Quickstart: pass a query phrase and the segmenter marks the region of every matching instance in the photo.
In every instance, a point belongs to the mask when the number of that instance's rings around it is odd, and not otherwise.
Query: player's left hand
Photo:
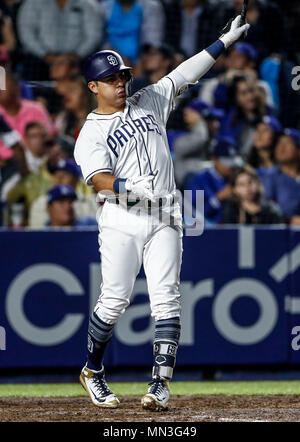
[[[239,15],[232,21],[231,25],[230,30],[221,36],[220,39],[224,44],[227,49],[231,44],[232,44],[238,40],[243,34],[247,32],[250,27],[249,23],[243,24],[243,23],[241,19],[241,15]]]
[[[142,175],[137,177],[129,178],[126,180],[125,184],[125,188],[129,191],[131,192],[139,198],[144,199],[146,198],[151,200],[151,201],[155,202],[155,198],[154,194],[152,190],[152,183],[155,177],[154,173],[149,175]]]

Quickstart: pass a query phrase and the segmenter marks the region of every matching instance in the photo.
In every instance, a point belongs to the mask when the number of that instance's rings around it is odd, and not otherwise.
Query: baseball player
[[[179,277],[182,253],[182,232],[180,206],[173,197],[176,190],[172,163],[166,135],[166,124],[175,98],[190,84],[195,84],[214,64],[219,55],[246,32],[250,25],[241,23],[241,17],[237,16],[231,24],[230,29],[208,48],[185,61],[169,74],[156,83],[136,92],[132,97],[127,98],[132,69],[124,64],[122,58],[115,52],[106,50],[95,53],[86,61],[84,73],[89,89],[97,96],[98,108],[89,114],[77,140],[74,155],[88,185],[93,185],[98,195],[107,196],[98,217],[102,280],[100,296],[90,317],[88,332],[87,361],[80,375],[80,382],[96,406],[114,408],[119,405],[119,400],[107,385],[102,362],[105,348],[113,332],[114,325],[128,305],[136,277],[143,262],[147,282],[152,316],[155,320],[152,379],[147,392],[141,401],[143,409],[154,410],[167,409],[169,398],[169,382],[172,378],[180,332],[180,310]],[[157,213],[164,208],[164,203],[169,207],[170,219],[178,221],[169,223],[157,217]]]

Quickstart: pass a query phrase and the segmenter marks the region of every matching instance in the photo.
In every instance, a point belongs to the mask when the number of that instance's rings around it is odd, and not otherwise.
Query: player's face
[[[120,71],[102,79],[97,81],[90,82],[89,87],[97,96],[98,101],[102,106],[107,105],[115,107],[121,107],[125,103],[126,99],[126,84],[130,77],[130,73],[127,71]]]
[[[242,173],[237,177],[234,188],[234,192],[239,199],[245,201],[254,201],[259,190],[259,186],[257,181],[247,173]]]

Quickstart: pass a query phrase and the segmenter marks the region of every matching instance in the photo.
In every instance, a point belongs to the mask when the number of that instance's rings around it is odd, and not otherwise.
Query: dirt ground
[[[164,412],[146,412],[141,409],[139,396],[120,397],[121,405],[116,409],[99,409],[92,404],[87,396],[68,398],[64,397],[52,398],[0,398],[0,422],[56,422],[60,421],[75,422],[188,422],[246,422],[282,422],[287,421],[300,422],[300,395],[276,395],[252,396],[234,395],[230,396],[216,395],[207,395],[203,396],[172,396],[169,410]]]

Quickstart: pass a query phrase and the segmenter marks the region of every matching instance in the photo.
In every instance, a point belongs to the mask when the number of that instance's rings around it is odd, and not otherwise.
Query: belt
[[[129,199],[124,199],[120,200],[119,198],[116,198],[116,203],[117,205],[121,203],[126,203],[127,207],[132,207],[138,204],[140,208],[144,208],[149,211],[152,209],[156,208],[160,208],[167,204],[168,202],[168,205],[173,205],[175,201],[175,199],[172,195],[171,201],[169,198],[165,197],[161,197],[159,198],[154,202],[149,199],[137,199],[133,201],[127,200]]]

